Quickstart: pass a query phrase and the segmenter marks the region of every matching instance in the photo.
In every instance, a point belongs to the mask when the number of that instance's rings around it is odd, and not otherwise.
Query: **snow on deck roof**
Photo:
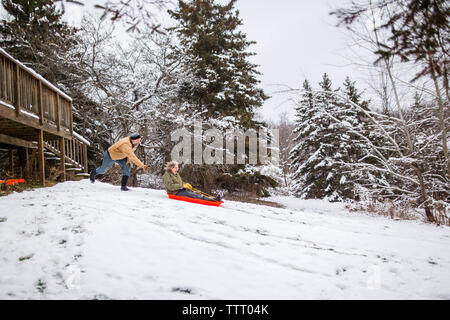
[[[26,66],[22,63],[16,59],[14,58],[9,54],[2,48],[0,48],[0,52],[2,53],[17,63],[23,68],[27,71],[29,72],[48,86],[55,90],[56,91],[62,96],[72,102],[72,98],[59,89],[35,71],[32,69]]]

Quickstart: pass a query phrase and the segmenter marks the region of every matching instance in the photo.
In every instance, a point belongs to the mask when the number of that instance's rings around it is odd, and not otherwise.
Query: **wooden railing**
[[[13,104],[15,100],[15,96],[16,90],[15,86],[16,80],[16,66],[15,62],[11,61],[12,60],[6,58],[2,55],[0,58],[0,74],[1,78],[0,89],[0,98],[5,101]]]
[[[73,130],[72,99],[40,75],[9,55],[6,51],[0,48],[0,121],[3,125],[0,129],[0,140],[4,143],[25,148],[37,148],[36,156],[39,178],[44,186],[46,177],[44,148],[49,151],[60,159],[62,181],[66,181],[66,164],[70,164],[69,170],[87,173],[88,169],[87,160],[87,146],[91,143]]]
[[[4,50],[0,49],[0,100],[14,108],[17,116],[24,114],[29,117],[39,119],[40,125],[47,124],[56,127],[57,131],[61,130],[72,133],[73,122],[72,115],[72,103],[71,98],[55,87],[48,81],[7,54]]]
[[[68,140],[64,139],[64,152],[65,160],[75,166],[79,168],[84,172],[88,172],[87,161],[87,144],[79,140],[74,137],[72,140]],[[44,143],[44,146],[56,155],[61,157],[61,140],[52,140]]]

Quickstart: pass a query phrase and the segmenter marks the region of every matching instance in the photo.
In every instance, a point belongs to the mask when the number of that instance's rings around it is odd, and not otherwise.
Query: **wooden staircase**
[[[86,141],[82,141],[74,137],[74,140],[65,140],[64,157],[65,161],[64,166],[67,175],[66,179],[71,180],[77,180],[89,177],[87,162],[87,146]],[[61,160],[62,159],[61,154],[60,140],[44,141],[44,156],[46,160],[53,161],[61,167],[62,167]]]

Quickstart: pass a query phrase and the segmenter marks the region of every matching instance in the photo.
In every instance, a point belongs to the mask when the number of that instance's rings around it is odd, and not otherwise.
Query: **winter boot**
[[[127,182],[129,177],[127,176],[122,176],[121,189],[123,191],[128,191],[131,190],[127,188]]]
[[[215,198],[214,198],[215,200],[220,202],[223,198],[223,192],[219,191]]]
[[[95,182],[95,178],[97,174],[96,171],[95,167],[91,172],[90,175],[90,180],[93,184]]]

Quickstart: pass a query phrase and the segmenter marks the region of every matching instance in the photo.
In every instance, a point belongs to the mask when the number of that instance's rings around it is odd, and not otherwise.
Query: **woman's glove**
[[[192,186],[188,183],[184,183],[182,187],[188,189],[192,189]]]

